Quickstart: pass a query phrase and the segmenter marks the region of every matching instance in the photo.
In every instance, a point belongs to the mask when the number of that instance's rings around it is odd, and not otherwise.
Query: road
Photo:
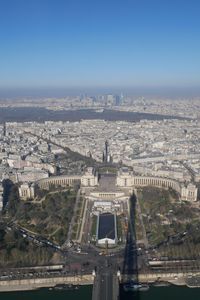
[[[141,230],[142,228],[143,238],[143,242],[145,246],[146,249],[149,248],[149,245],[147,237],[145,228],[143,220],[141,206],[140,207],[140,202],[137,195],[137,190],[134,191],[134,192],[136,196],[137,200],[136,204],[136,208],[138,212],[138,215],[140,219],[140,223],[142,226]]]
[[[86,222],[85,223],[87,213],[88,201],[87,199],[82,200],[86,202],[84,202],[84,207],[83,216],[82,220],[79,221],[81,221],[81,225],[78,239],[78,242],[81,243],[82,237],[82,236],[84,232],[83,229],[84,231],[84,225]]]
[[[80,191],[81,193],[80,189],[79,189],[76,196],[76,200],[74,208],[73,214],[69,227],[69,229],[66,241],[65,242],[62,247],[62,249],[68,248],[67,247],[67,246],[71,239],[72,231],[74,224],[75,219],[77,210],[78,209],[78,205],[80,198]]]

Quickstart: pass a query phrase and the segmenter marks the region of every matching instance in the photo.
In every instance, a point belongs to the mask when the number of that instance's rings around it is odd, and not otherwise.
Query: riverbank
[[[88,275],[76,276],[41,278],[22,279],[18,280],[17,279],[11,280],[4,280],[0,281],[0,292],[21,291],[36,290],[36,289],[53,287],[59,284],[63,284],[86,285],[92,285],[94,280],[93,275],[89,274]],[[200,276],[200,272],[193,273],[162,273],[156,274],[152,273],[148,274],[138,274],[137,279],[139,282],[144,283],[152,284],[156,282],[164,282],[179,286],[186,286],[186,278],[193,276]],[[133,275],[130,279],[130,276],[124,276],[120,278],[120,283],[126,282],[131,279],[136,279]]]
[[[19,291],[25,291],[38,289],[46,287],[53,287],[59,284],[65,284],[86,285],[92,285],[93,283],[94,277],[91,275],[83,275],[81,276],[73,276],[63,277],[45,278],[41,278],[13,280],[6,280],[0,281],[0,292]]]
[[[132,278],[123,275],[122,282],[125,282],[131,279],[134,280],[136,280],[135,279],[142,283],[146,283],[151,284],[160,282],[164,282],[172,284],[178,286],[183,286],[192,287],[187,284],[188,278],[196,277],[200,277],[200,272],[180,272],[178,273],[151,273],[147,274],[147,273],[142,274],[138,274],[136,279],[134,276],[132,276]],[[194,287],[198,287],[197,285]]]

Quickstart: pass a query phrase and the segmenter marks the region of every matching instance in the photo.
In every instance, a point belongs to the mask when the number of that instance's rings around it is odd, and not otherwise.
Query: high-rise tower
[[[103,162],[107,163],[111,162],[111,155],[110,154],[108,141],[106,139],[105,143],[105,147],[103,153]]]

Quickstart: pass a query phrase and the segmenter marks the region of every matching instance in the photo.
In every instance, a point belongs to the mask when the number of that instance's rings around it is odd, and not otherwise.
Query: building
[[[107,95],[106,96],[106,105],[108,106],[112,106],[116,104],[116,99],[114,95],[113,94],[109,94]]]
[[[3,193],[4,189],[2,183],[0,183],[0,212],[2,210],[3,206]]]
[[[192,202],[197,200],[197,196],[198,190],[194,184],[189,183],[187,186],[182,185],[181,190],[181,199],[186,201],[190,201]]]
[[[151,176],[137,176],[135,175],[126,168],[123,168],[118,171],[118,173],[116,181],[117,186],[123,188],[121,189],[127,188],[125,189],[129,188],[130,192],[132,191],[133,193],[134,188],[149,186],[153,186],[161,188],[169,189],[170,188],[174,190],[180,195],[180,199],[186,201],[197,201],[197,195],[198,191],[197,187],[193,184],[192,183],[188,183],[184,185],[178,181],[177,180],[168,178]]]
[[[132,187],[133,185],[133,172],[132,172],[126,167],[121,168],[118,172],[118,174],[116,180],[116,185],[120,187]]]
[[[94,187],[98,185],[98,174],[95,170],[94,168],[90,167],[88,167],[85,173],[81,178],[81,185],[84,187]]]
[[[19,194],[20,198],[24,200],[33,199],[35,196],[35,188],[34,184],[24,183],[19,187]]]
[[[41,179],[44,179],[49,177],[49,172],[44,170],[39,169],[30,167],[24,167],[24,169],[22,170],[18,170],[16,174],[16,182],[33,182],[37,181]]]
[[[59,176],[52,176],[48,178],[39,180],[35,183],[39,186],[40,189],[45,189],[47,190],[54,186],[55,187],[66,187],[73,186],[77,184],[78,186],[81,182],[81,176],[75,175],[63,175]]]

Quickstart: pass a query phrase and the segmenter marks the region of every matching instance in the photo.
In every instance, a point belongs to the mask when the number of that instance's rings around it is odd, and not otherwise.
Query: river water
[[[3,300],[53,300],[57,299],[62,300],[92,300],[92,286],[82,286],[79,290],[71,291],[50,291],[47,289],[43,289],[34,291],[18,292],[14,292],[0,293],[0,299]],[[126,292],[121,291],[120,300],[153,300],[179,300],[177,299],[186,300],[190,299],[193,300],[200,299],[200,289],[195,288],[193,289],[185,287],[169,286],[171,287],[152,287],[147,291],[142,292],[138,293]]]

